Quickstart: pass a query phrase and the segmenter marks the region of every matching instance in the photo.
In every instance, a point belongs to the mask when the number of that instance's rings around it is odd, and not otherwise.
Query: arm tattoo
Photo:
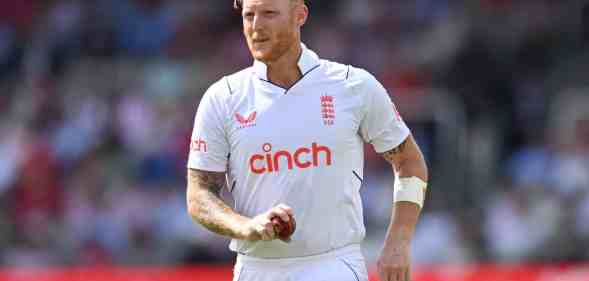
[[[205,171],[193,170],[189,170],[189,176],[192,183],[196,183],[200,187],[205,188],[219,197],[222,187],[223,189],[225,176],[224,173],[209,172]]]
[[[237,238],[238,233],[235,229],[236,222],[240,216],[236,213],[224,202],[220,199],[220,192],[224,185],[225,179],[225,173],[212,172],[190,169],[188,171],[188,184],[187,199],[188,209],[193,219],[211,231],[221,235]]]
[[[396,147],[386,152],[382,153],[382,155],[385,159],[387,161],[391,163],[392,163],[395,156],[403,152],[405,149],[409,140],[409,138],[408,138]]]

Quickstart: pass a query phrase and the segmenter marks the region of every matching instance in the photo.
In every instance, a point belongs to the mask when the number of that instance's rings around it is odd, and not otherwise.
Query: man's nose
[[[263,29],[265,25],[265,21],[261,15],[255,15],[252,23],[252,27],[254,31],[261,30]]]

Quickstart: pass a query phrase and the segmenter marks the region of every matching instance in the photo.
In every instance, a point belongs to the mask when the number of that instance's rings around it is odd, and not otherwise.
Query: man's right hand
[[[244,235],[246,237],[245,240],[254,241],[268,241],[276,239],[278,236],[274,229],[271,219],[274,217],[280,217],[284,222],[288,222],[290,220],[290,216],[294,216],[292,209],[288,206],[284,204],[280,204],[261,214],[256,216],[248,221],[243,227]]]

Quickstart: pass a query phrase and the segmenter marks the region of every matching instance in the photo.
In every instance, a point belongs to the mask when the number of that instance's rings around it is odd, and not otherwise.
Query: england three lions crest
[[[321,117],[325,126],[329,126],[334,125],[336,116],[335,115],[334,97],[330,95],[324,95],[320,97],[321,107]]]

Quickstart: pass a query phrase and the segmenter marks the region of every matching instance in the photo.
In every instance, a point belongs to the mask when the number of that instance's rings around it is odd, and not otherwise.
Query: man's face
[[[307,17],[307,11],[304,6],[295,1],[287,0],[244,0],[242,12],[244,34],[247,40],[248,46],[254,59],[264,62],[271,62],[276,60],[286,53],[294,44],[298,44],[300,35],[299,36],[300,29]]]

